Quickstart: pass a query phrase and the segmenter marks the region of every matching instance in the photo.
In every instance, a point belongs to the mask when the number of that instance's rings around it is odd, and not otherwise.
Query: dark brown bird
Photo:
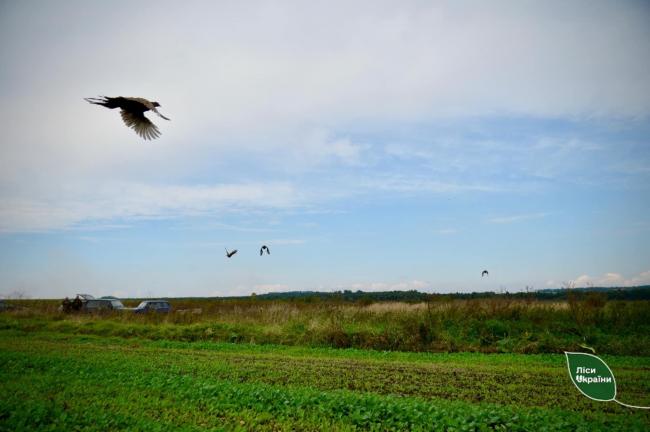
[[[235,249],[230,252],[229,252],[226,247],[226,255],[229,259],[230,258],[235,254],[237,253],[237,249]]]
[[[489,274],[487,270],[483,270],[482,273],[481,277],[482,275],[482,277],[487,276],[489,275],[487,274]]]
[[[270,251],[268,247],[265,245],[263,245],[260,250],[260,256],[262,256],[264,252],[265,250],[266,252],[266,253],[270,255]]]
[[[90,103],[100,105],[111,109],[120,108],[122,118],[125,124],[136,131],[136,133],[146,140],[154,139],[160,136],[160,132],[156,125],[151,122],[148,118],[144,116],[144,112],[148,111],[152,111],[165,120],[171,120],[158,112],[156,108],[161,105],[157,102],[151,102],[144,98],[130,97],[107,97],[103,96],[98,98],[84,98]]]

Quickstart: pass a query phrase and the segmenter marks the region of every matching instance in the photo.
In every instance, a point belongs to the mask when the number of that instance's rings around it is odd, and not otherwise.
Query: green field
[[[36,300],[17,302],[21,309],[0,318],[0,328],[82,334],[188,341],[213,341],[247,343],[422,352],[469,352],[537,354],[580,350],[582,345],[589,345],[600,354],[650,356],[650,301],[607,301],[595,293],[569,302],[512,300],[506,296],[490,299],[437,301],[413,303],[395,302],[379,302],[368,304],[361,302],[299,301],[220,300],[216,299],[171,300],[175,313],[163,316],[120,313],[104,315],[65,315],[55,312],[60,301]],[[139,301],[126,301],[126,305],[135,306]],[[195,308],[201,309],[200,315],[190,313]]]
[[[562,355],[411,354],[270,346],[156,341],[3,330],[0,335],[0,368],[3,385],[0,390],[0,430],[103,430],[114,429],[151,430],[517,430],[648,430],[650,418],[646,412],[635,411],[610,403],[594,402],[579,394],[568,379]],[[650,360],[645,358],[605,357],[616,374],[621,400],[649,404]]]
[[[64,315],[52,311],[53,302],[25,302],[26,307],[0,315],[0,431],[43,430],[269,430],[305,430],[576,431],[650,431],[650,412],[587,399],[570,382],[563,354],[555,352],[565,342],[570,349],[586,338],[579,331],[592,331],[592,343],[621,338],[632,342],[635,335],[647,331],[647,319],[640,312],[644,302],[602,306],[590,319],[599,319],[618,310],[620,318],[611,325],[599,326],[585,318],[577,325],[571,326],[572,310],[561,305],[483,305],[483,321],[475,310],[463,321],[459,311],[469,311],[476,303],[439,308],[435,321],[426,321],[431,309],[418,305],[379,303],[372,305],[310,305],[274,303],[202,304],[204,311],[199,315],[135,316],[131,314],[87,315]],[[600,354],[614,372],[618,386],[618,400],[632,404],[650,406],[650,357],[635,353],[648,351],[644,337],[639,337],[636,346],[611,345]],[[362,342],[388,340],[401,341],[409,350],[371,350]],[[511,345],[487,337],[486,328],[495,328]],[[427,339],[417,332],[428,322],[436,337]],[[526,342],[542,353],[529,354],[518,351]],[[451,343],[466,347],[460,353],[440,349]],[[552,328],[545,344],[537,343]],[[354,348],[341,348],[341,339]],[[525,328],[531,329],[525,339],[521,336]],[[539,330],[529,324],[537,318]],[[339,339],[327,336],[336,331]]]

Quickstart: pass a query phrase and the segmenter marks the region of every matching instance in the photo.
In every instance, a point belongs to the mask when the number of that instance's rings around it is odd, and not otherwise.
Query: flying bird
[[[489,275],[487,274],[489,274],[487,270],[483,270],[481,275],[482,277],[487,276]]]
[[[85,98],[89,103],[103,106],[110,109],[121,108],[121,116],[125,124],[129,127],[135,130],[136,133],[146,140],[154,139],[160,136],[160,132],[157,126],[144,116],[144,112],[148,111],[152,111],[165,120],[171,120],[158,112],[156,108],[161,105],[157,102],[152,102],[144,98],[130,97],[109,97],[104,96],[96,98]]]
[[[229,259],[230,258],[235,254],[237,253],[237,249],[235,249],[230,252],[229,252],[226,247],[226,255]]]
[[[270,251],[268,247],[265,245],[263,245],[260,250],[260,256],[262,256],[264,252],[265,250],[266,252],[266,253],[270,255]]]

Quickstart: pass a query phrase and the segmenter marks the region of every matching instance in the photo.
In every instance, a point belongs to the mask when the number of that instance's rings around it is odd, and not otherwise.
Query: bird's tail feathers
[[[91,98],[85,98],[83,99],[90,103],[94,104],[106,106],[109,102],[109,98],[105,96],[99,96],[101,97]]]

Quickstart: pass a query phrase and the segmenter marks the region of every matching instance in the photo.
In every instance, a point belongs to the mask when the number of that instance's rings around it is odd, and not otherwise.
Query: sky
[[[429,292],[510,291],[578,286],[631,286],[650,283],[650,4],[642,1],[476,1],[233,2],[113,1],[0,1],[0,294],[59,299],[79,292],[124,297],[221,296],[296,290],[417,290]],[[100,95],[142,97],[159,102],[169,122],[149,114],[163,136],[147,142],[125,126],[118,113],[82,100]],[[268,244],[271,254],[259,257],[260,245]],[[239,251],[228,260],[224,249]]]

